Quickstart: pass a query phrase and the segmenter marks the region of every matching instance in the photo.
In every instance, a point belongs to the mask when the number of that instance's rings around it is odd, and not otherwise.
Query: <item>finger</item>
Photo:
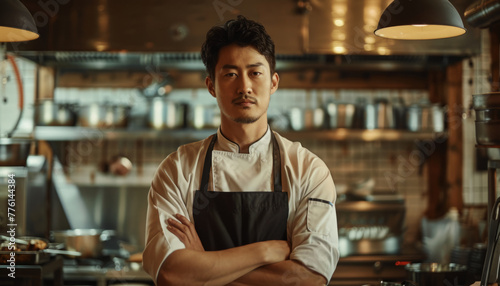
[[[185,226],[179,222],[174,219],[170,218],[167,221],[168,225],[169,225],[178,229],[182,231],[184,227],[185,228],[187,227]]]
[[[175,220],[176,219],[169,218],[167,221],[168,225],[169,225],[174,228],[179,232],[183,234],[183,238],[185,239],[184,243],[185,242],[191,243],[193,240],[193,236],[191,231],[189,227]]]
[[[190,233],[189,234],[194,238],[196,231],[194,227],[194,224],[188,219],[184,216],[180,214],[175,214],[176,218],[184,225],[188,227]]]
[[[176,228],[168,224],[167,229],[169,231],[181,240],[181,242],[185,243],[189,241],[188,240],[186,236],[183,232]]]
[[[180,214],[176,214],[175,217],[183,224],[189,227],[192,225],[193,225],[186,217]]]

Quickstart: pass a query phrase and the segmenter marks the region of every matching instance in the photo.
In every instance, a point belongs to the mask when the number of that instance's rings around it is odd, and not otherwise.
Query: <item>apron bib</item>
[[[282,191],[281,178],[281,163],[279,147],[272,131],[271,133],[273,148],[273,192],[266,191],[244,192],[230,192],[208,191],[208,185],[212,159],[212,153],[217,137],[216,133],[213,138],[206,153],[200,188],[195,193],[193,205],[193,214],[196,231],[206,251],[222,250],[261,241],[272,240],[286,240],[286,229],[288,214],[288,194]]]

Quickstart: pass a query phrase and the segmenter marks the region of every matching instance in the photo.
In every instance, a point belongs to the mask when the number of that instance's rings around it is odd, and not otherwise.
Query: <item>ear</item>
[[[215,91],[214,84],[208,75],[205,80],[205,83],[210,94],[214,97],[216,97]]]
[[[270,94],[272,94],[278,89],[279,81],[279,77],[278,73],[275,72],[272,77],[271,80],[271,90]]]

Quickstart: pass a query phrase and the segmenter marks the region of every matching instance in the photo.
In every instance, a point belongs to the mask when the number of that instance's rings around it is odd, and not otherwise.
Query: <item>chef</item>
[[[201,141],[181,146],[161,163],[153,179],[148,197],[146,244],[143,254],[143,267],[159,285],[326,285],[334,272],[339,258],[337,226],[335,207],[335,187],[329,170],[323,161],[298,143],[289,141],[269,128],[267,111],[271,95],[278,89],[279,77],[275,70],[274,43],[261,24],[240,16],[209,30],[201,54],[208,73],[206,85],[210,94],[215,97],[221,112],[221,125],[215,134]]]

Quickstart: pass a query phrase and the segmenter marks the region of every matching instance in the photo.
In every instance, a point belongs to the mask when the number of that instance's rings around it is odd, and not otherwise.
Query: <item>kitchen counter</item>
[[[73,283],[76,282],[81,282],[94,283],[91,285],[101,286],[105,286],[111,283],[144,283],[153,285],[153,282],[149,275],[142,269],[141,263],[133,262],[115,261],[114,263],[103,265],[79,265],[70,261],[65,261],[65,264],[63,268],[63,273],[64,281]]]

